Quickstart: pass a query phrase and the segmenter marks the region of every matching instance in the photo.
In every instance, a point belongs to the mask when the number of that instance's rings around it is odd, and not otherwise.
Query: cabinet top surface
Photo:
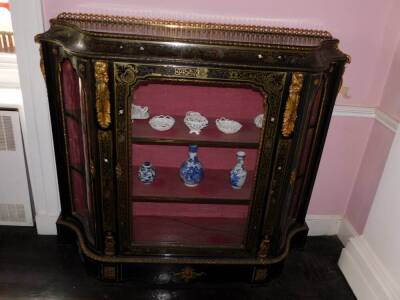
[[[51,20],[51,27],[47,32],[37,35],[35,39],[39,42],[44,42],[61,47],[68,53],[74,55],[105,59],[109,58],[133,61],[183,63],[224,66],[229,65],[263,68],[268,67],[318,71],[328,69],[332,62],[340,62],[345,63],[350,61],[350,57],[339,50],[338,45],[339,41],[326,31],[245,25],[188,22],[103,15],[71,13],[62,13],[56,18]]]
[[[323,41],[330,40],[334,40],[328,31],[263,26],[189,22],[116,16],[74,13],[62,13],[56,18],[51,21],[52,25],[71,25],[75,26],[81,30],[95,34],[112,35],[123,35],[135,38],[175,41],[186,41],[210,44],[226,44],[247,46],[271,46],[311,48],[319,47]]]

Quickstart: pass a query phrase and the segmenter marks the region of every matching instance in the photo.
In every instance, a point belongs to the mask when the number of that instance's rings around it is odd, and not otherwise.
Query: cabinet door
[[[272,158],[286,73],[174,66],[114,63],[115,83],[115,103],[116,117],[117,165],[122,175],[117,178],[118,214],[120,233],[120,251],[124,254],[155,254],[233,256],[256,256],[258,251],[260,226],[267,199],[267,191],[272,164]],[[188,157],[188,145],[198,145],[198,158],[203,165],[204,177],[197,186],[188,187],[182,180],[179,169]],[[167,131],[156,131],[149,123],[146,112],[132,121],[130,112],[133,104],[142,107],[148,107],[149,116],[168,115],[174,118],[175,124]],[[230,181],[230,171],[236,164],[237,151],[246,152],[245,166],[247,173],[245,184],[239,189],[232,188]],[[187,111],[199,112],[208,119],[208,125],[197,134],[190,132],[184,121]],[[222,133],[216,124],[216,119],[222,117],[237,121],[243,126],[238,132],[230,134]],[[150,183],[144,183],[138,175],[140,167],[146,162],[150,162],[155,171],[155,179]],[[265,115],[260,129],[255,125],[254,120],[260,114]],[[127,134],[122,139],[121,133]]]
[[[89,110],[88,103],[81,79],[77,74],[70,61],[67,59],[61,63],[61,71],[62,103],[66,150],[67,162],[68,167],[67,169],[70,194],[70,204],[72,215],[81,222],[87,234],[89,240],[94,244],[93,225],[93,216],[94,212],[93,208],[92,189],[90,170],[90,158],[88,122]]]

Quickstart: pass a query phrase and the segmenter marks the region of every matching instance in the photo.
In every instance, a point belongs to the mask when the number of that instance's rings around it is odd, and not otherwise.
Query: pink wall
[[[398,120],[400,120],[400,104],[399,100],[400,93],[398,87],[398,80],[400,77],[400,32],[398,29],[400,23],[398,13],[400,10],[400,1],[394,1],[391,11],[388,17],[383,38],[381,56],[380,61],[384,60],[389,62],[390,67],[386,73],[376,75],[381,76],[385,79],[385,84],[380,105],[382,110]]]
[[[381,124],[376,122],[370,135],[361,166],[356,179],[350,199],[346,213],[346,217],[352,224],[358,233],[362,233],[370,211],[383,170],[394,136],[394,132],[385,127]],[[400,1],[394,1],[389,14],[387,18],[381,42],[381,50],[378,62],[386,64],[388,61],[390,66],[386,72],[383,71],[377,72],[375,76],[384,78],[384,84],[381,95],[380,109],[396,120],[400,121],[400,104],[399,100],[400,94],[399,88],[400,68],[400,37],[398,13],[400,9]],[[376,90],[382,87],[377,85]]]
[[[394,132],[375,121],[353,189],[349,202],[345,217],[350,221],[358,233],[362,233],[366,223],[385,164],[394,136]],[[386,65],[389,64],[389,68],[385,71],[381,66],[377,65],[377,72],[375,72],[375,78],[380,77],[384,79],[382,87],[380,79],[376,81],[375,91],[380,100],[379,109],[398,121],[400,120],[399,84],[400,72],[400,37],[398,13],[400,9],[400,1],[394,1],[391,5],[390,11],[387,17],[386,24],[379,43],[381,50],[378,57],[378,64]]]
[[[398,120],[400,120],[400,91],[399,87],[400,71],[400,41],[398,41],[395,54],[392,61],[385,87],[381,104],[381,109]]]
[[[350,199],[346,213],[346,217],[351,220],[352,224],[358,233],[362,233],[364,227],[380,180],[386,160],[388,154],[394,137],[394,132],[388,129],[378,122],[374,122],[365,153],[362,160]]]
[[[309,214],[344,215],[353,187],[366,145],[374,122],[373,119],[346,117],[337,117],[332,119],[315,184],[309,209]]]

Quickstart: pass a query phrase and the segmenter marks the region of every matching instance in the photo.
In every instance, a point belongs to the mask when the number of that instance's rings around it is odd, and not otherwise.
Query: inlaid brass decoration
[[[78,66],[78,69],[81,74],[85,73],[86,68],[84,64],[80,63]]]
[[[110,256],[115,255],[115,241],[113,236],[111,232],[107,232],[105,238],[105,254]]]
[[[188,77],[203,78],[207,78],[208,74],[208,69],[206,68],[188,68],[184,67],[186,68],[175,68],[175,75],[180,76]]]
[[[289,95],[287,100],[284,114],[284,118],[282,126],[282,136],[286,137],[290,136],[294,130],[297,117],[297,110],[300,98],[300,93],[303,85],[303,81],[304,77],[302,73],[295,72],[292,76],[292,81],[289,90]]]
[[[90,160],[89,167],[91,176],[94,177],[96,173],[96,170],[95,165],[93,161],[94,160]]]
[[[135,66],[131,64],[125,64],[121,65],[117,65],[117,70],[116,75],[115,77],[118,82],[129,85],[133,84],[135,82],[137,75],[138,72],[136,66]]]
[[[120,163],[117,163],[117,166],[115,167],[115,171],[118,178],[121,178],[123,174],[123,171],[121,166]]]
[[[297,173],[296,170],[294,170],[291,172],[290,179],[290,185],[293,187],[296,180]]]
[[[111,137],[111,132],[107,131],[99,130],[98,133],[98,138],[100,142],[105,143],[109,143],[111,141],[112,135]]]
[[[122,25],[142,25],[159,26],[173,28],[182,28],[204,30],[216,30],[239,31],[244,31],[264,33],[275,34],[281,34],[297,36],[302,36],[331,38],[331,34],[329,32],[322,30],[317,30],[297,28],[278,27],[254,25],[211,23],[209,22],[205,23],[189,21],[167,20],[146,18],[122,16],[114,16],[97,14],[79,13],[63,12],[57,16],[57,19],[91,23],[92,22],[98,22],[107,24]]]
[[[267,258],[270,242],[270,241],[266,236],[265,238],[260,244],[258,252],[258,257],[262,259],[263,259]]]
[[[103,279],[110,280],[116,280],[116,267],[114,266],[103,266]]]
[[[104,61],[96,61],[95,66],[96,91],[96,100],[97,120],[100,126],[105,129],[108,128],[111,122],[111,117],[110,94],[108,84],[109,79],[108,72],[108,64]]]
[[[257,282],[266,280],[268,273],[266,268],[258,268],[255,270],[254,281],[256,281]]]
[[[202,276],[206,275],[206,273],[202,272],[199,273],[194,271],[194,269],[190,267],[184,267],[180,272],[174,273],[174,276],[186,282],[188,282]]]

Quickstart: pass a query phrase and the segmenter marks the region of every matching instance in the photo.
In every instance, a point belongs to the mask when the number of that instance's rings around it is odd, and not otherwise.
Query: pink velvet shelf
[[[241,205],[250,203],[252,196],[252,186],[253,172],[249,172],[247,179],[243,187],[237,190],[232,188],[229,181],[229,170],[220,170],[206,169],[203,181],[196,187],[186,187],[181,180],[179,176],[179,168],[156,168],[156,176],[155,181],[151,184],[147,185],[140,182],[136,175],[139,167],[134,165],[133,170],[133,180],[132,197],[133,201],[145,202],[179,202],[202,203],[233,204]]]
[[[137,244],[160,244],[194,246],[235,246],[237,247],[242,245],[245,231],[246,222],[246,218],[216,218],[204,217],[158,216],[133,216],[133,241]]]
[[[189,134],[189,128],[183,123],[184,116],[174,116],[175,120],[175,124],[170,130],[162,132],[154,130],[148,123],[149,120],[136,120],[132,121],[132,142],[136,143],[157,144],[188,144],[193,143],[205,146],[226,147],[257,148],[259,144],[261,130],[254,125],[253,120],[236,120],[243,125],[239,132],[232,134],[225,134],[218,130],[215,123],[215,118],[208,118],[209,123],[207,127],[203,129],[199,135],[195,134]]]

